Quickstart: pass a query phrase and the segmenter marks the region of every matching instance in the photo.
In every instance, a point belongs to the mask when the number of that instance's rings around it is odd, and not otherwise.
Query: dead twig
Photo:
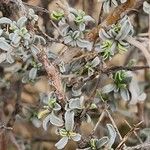
[[[150,143],[142,143],[144,144],[140,144],[136,146],[130,147],[129,147],[125,150],[136,150],[144,148],[149,148],[150,147]]]
[[[105,110],[103,110],[98,120],[98,121],[95,126],[92,132],[93,135],[96,131],[100,123],[104,117],[105,115]]]
[[[116,124],[109,111],[106,109],[105,111],[107,114],[111,122],[117,133],[121,141],[123,140],[123,139],[118,129]]]
[[[140,129],[138,127],[144,122],[142,121],[132,127],[130,130],[124,137],[121,141],[121,143],[117,146],[116,150],[120,150],[130,136],[135,132],[136,132],[136,130]]]
[[[104,70],[102,70],[102,73],[108,74],[113,73],[120,70],[133,71],[139,70],[148,69],[150,68],[150,66],[135,66],[131,67],[125,66],[113,66],[115,67],[111,67]]]
[[[141,51],[144,55],[146,59],[149,66],[150,66],[150,53],[148,52],[148,48],[147,50],[145,46],[143,46],[143,44],[132,37],[127,37],[126,40],[127,42],[141,50]]]
[[[43,49],[38,55],[37,54],[39,60],[43,65],[48,75],[48,78],[52,84],[52,87],[53,85],[56,91],[56,95],[57,93],[58,98],[61,102],[60,101],[61,105],[63,103],[64,105],[64,100],[65,98],[63,90],[63,87],[61,82],[61,78],[59,72],[54,64],[51,63],[48,58],[45,52],[44,51]]]
[[[137,138],[142,145],[143,143],[143,142],[136,132],[137,131],[133,131],[134,134]],[[126,119],[125,122],[130,128],[131,130],[132,128],[132,127],[127,121]]]

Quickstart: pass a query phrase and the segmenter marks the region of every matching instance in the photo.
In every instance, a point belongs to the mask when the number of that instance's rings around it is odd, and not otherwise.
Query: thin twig
[[[100,123],[104,117],[105,115],[105,110],[103,110],[98,120],[98,121],[95,126],[92,132],[92,134],[95,133]]]
[[[12,143],[13,143],[17,150],[23,150],[21,146],[17,141],[15,136],[14,133],[10,132],[9,133],[9,137]]]
[[[146,59],[149,66],[150,66],[150,53],[148,52],[148,48],[147,50],[145,46],[143,46],[143,44],[132,37],[127,37],[126,40],[128,42],[132,45],[140,49],[141,51],[144,55]]]
[[[109,74],[109,73],[113,73],[120,70],[133,71],[139,70],[148,69],[150,68],[150,66],[135,66],[131,67],[125,66],[113,66],[115,67],[107,68],[104,70],[102,70],[102,73]]]
[[[129,147],[125,150],[135,150],[145,148],[150,148],[150,143],[142,143],[144,144],[140,144],[136,146],[130,147]]]
[[[132,134],[133,133],[140,128],[137,128],[144,122],[142,121],[132,127],[128,133],[124,136],[120,144],[117,146],[116,150],[120,150],[127,140]]]
[[[80,116],[81,119],[86,113],[89,109],[94,98],[96,94],[99,84],[101,80],[101,78],[99,75],[95,86],[93,91],[91,93],[89,97],[86,101],[87,106],[85,108],[82,112]]]
[[[148,17],[149,21],[149,27],[148,34],[149,38],[148,47],[149,53],[150,51],[150,13],[149,15],[149,19]]]
[[[143,142],[136,132],[137,131],[133,131],[134,134],[137,138],[142,145],[143,143]],[[130,128],[131,129],[132,129],[131,125],[126,121],[128,120],[125,120],[125,122]]]
[[[102,23],[101,22],[101,18],[103,10],[103,2],[101,1],[99,1],[99,11],[98,24]]]
[[[108,115],[109,118],[112,123],[112,124],[114,127],[121,141],[123,140],[123,139],[118,129],[116,124],[109,111],[107,109],[105,110]]]

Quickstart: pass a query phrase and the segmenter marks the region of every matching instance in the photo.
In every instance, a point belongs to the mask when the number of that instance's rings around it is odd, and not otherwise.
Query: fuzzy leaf
[[[52,124],[59,127],[63,125],[63,120],[59,118],[52,112],[51,114],[50,121]]]
[[[61,110],[61,106],[57,103],[56,103],[54,108],[53,109],[53,110],[57,111]]]
[[[11,53],[7,53],[7,57],[6,58],[7,62],[11,64],[15,62],[14,58],[12,57]]]
[[[102,138],[96,141],[96,145],[97,149],[99,149],[105,145],[108,141],[109,140],[108,137],[102,137]]]
[[[66,145],[68,142],[68,137],[64,137],[60,139],[55,145],[57,148],[58,149],[63,149]]]
[[[69,104],[69,108],[72,109],[82,109],[81,102],[79,98],[75,98],[77,99],[70,99]]]
[[[36,118],[32,118],[32,120],[31,120],[33,124],[36,128],[39,128],[41,126],[42,122]]]
[[[71,140],[78,141],[81,139],[81,135],[77,133],[76,135],[71,137],[73,139]]]
[[[115,141],[116,137],[116,132],[114,128],[111,124],[107,124],[107,126],[109,133],[109,140],[107,146],[108,144],[108,148],[111,148]]]
[[[48,116],[44,118],[43,123],[43,127],[46,132],[48,124],[50,122],[51,114],[48,115]]]
[[[18,47],[19,43],[21,39],[21,37],[16,33],[12,33],[9,35],[10,41],[11,39],[11,44],[14,46]]]
[[[102,89],[102,93],[109,93],[115,89],[115,85],[111,84],[109,84],[105,85]]]
[[[143,101],[145,100],[147,96],[146,93],[143,92],[140,96],[139,94],[138,100],[142,102]]]
[[[150,5],[146,0],[143,4],[143,8],[144,12],[150,15]]]
[[[79,29],[80,31],[84,31],[85,29],[85,24],[84,23],[80,23],[79,25]]]
[[[7,57],[6,53],[2,53],[1,55],[0,53],[0,63],[1,63],[6,60],[6,55]]]
[[[78,39],[77,41],[77,45],[82,48],[85,48],[90,51],[92,48],[92,43],[88,41],[82,39]]]
[[[64,43],[67,44],[71,42],[72,40],[73,42],[73,40],[70,35],[66,36],[64,38]]]
[[[29,73],[29,77],[32,81],[33,80],[36,78],[37,72],[37,68],[32,68]]]
[[[67,131],[72,131],[74,127],[74,112],[69,110],[67,112],[66,110],[65,117],[65,127]]]
[[[121,96],[125,101],[129,101],[130,99],[130,97],[128,89],[121,89],[120,92]]]
[[[10,51],[12,48],[6,41],[2,40],[0,40],[0,49],[7,51]]]
[[[27,20],[28,19],[24,16],[20,18],[19,19],[17,22],[17,26],[20,28],[24,27]]]
[[[75,96],[76,97],[81,95],[82,93],[81,88],[77,89],[74,89],[72,86],[72,96]]]
[[[83,18],[85,22],[86,23],[91,22],[95,22],[95,21],[91,16],[87,15],[83,17]]]
[[[95,57],[92,61],[91,63],[92,67],[96,67],[100,62],[100,61],[99,57]]]
[[[0,19],[0,24],[11,24],[12,22],[9,18],[3,17],[1,18]]]

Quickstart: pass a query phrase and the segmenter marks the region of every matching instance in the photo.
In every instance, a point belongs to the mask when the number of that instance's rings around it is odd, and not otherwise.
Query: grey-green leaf
[[[111,124],[107,124],[107,126],[109,134],[109,140],[107,144],[109,149],[110,148],[111,148],[115,141],[116,137],[116,132],[114,128]]]
[[[37,68],[32,68],[29,73],[29,77],[32,81],[33,80],[36,78],[37,72]]]
[[[77,45],[82,48],[85,48],[90,51],[92,48],[92,43],[88,41],[82,39],[78,39],[77,41]]]
[[[63,125],[63,120],[59,118],[52,112],[51,114],[50,121],[52,124],[59,127]]]
[[[7,57],[6,58],[7,62],[11,64],[15,62],[15,61],[12,55],[10,54],[12,53],[7,53]]]
[[[143,8],[144,12],[150,15],[150,5],[146,0],[143,4]]]
[[[24,27],[27,20],[28,19],[24,16],[20,18],[17,22],[17,26],[20,28]]]
[[[1,18],[0,19],[0,24],[11,24],[12,22],[9,18],[3,17]]]
[[[43,127],[46,132],[48,124],[50,122],[51,114],[50,114],[44,118],[43,123]]]
[[[41,121],[36,118],[32,118],[32,120],[31,120],[33,124],[36,128],[39,128],[41,125],[42,124]]]
[[[100,139],[96,141],[96,145],[97,149],[99,149],[107,143],[109,139],[107,138],[109,137],[104,136],[106,137],[103,137]]]
[[[6,60],[6,53],[2,53],[1,55],[0,53],[0,63],[1,63]]]
[[[0,49],[7,51],[10,51],[12,48],[6,41],[2,40],[0,40]]]
[[[100,62],[100,61],[99,57],[95,57],[92,61],[91,63],[92,67],[96,67]]]
[[[67,131],[72,131],[74,127],[74,112],[70,110],[67,110],[65,114],[65,127]]]
[[[102,89],[102,93],[108,93],[112,92],[115,88],[115,85],[113,84],[109,84],[105,85]]]
[[[70,109],[81,109],[82,108],[81,103],[79,98],[75,98],[77,99],[70,99],[69,106]]]
[[[79,141],[81,139],[81,135],[77,133],[76,135],[71,137],[74,141]]]
[[[64,137],[60,139],[55,145],[57,148],[58,149],[63,149],[66,145],[68,142],[68,137]]]
[[[121,96],[124,100],[129,101],[130,99],[130,97],[128,89],[121,89],[120,92]]]

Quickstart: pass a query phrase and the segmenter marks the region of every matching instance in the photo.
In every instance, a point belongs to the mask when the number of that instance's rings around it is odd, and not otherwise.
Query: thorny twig
[[[133,131],[134,134],[137,138],[142,145],[143,143],[143,142],[136,132],[137,131]],[[127,120],[125,120],[125,122],[130,128],[131,130],[132,128],[130,124],[129,124]]]
[[[125,135],[121,141],[121,143],[117,146],[116,150],[120,150],[121,149],[123,145],[132,134],[133,133],[137,130],[139,130],[139,128],[138,127],[144,122],[142,121],[132,127],[129,132]]]

